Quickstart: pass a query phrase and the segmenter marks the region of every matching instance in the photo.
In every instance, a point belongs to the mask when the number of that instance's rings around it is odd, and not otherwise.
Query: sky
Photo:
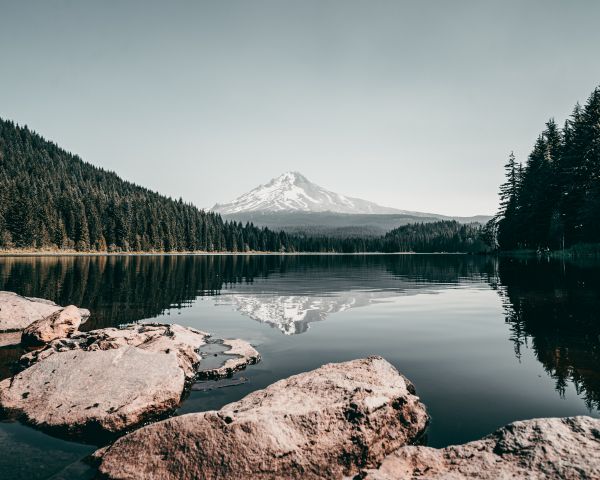
[[[228,201],[286,171],[294,170],[330,190],[397,208],[453,215],[491,214],[496,210],[498,185],[503,181],[503,165],[512,149],[522,162],[550,116],[562,124],[577,101],[583,102],[600,81],[600,2],[593,0],[456,0],[390,1],[316,0],[138,1],[0,0],[0,117],[24,124],[90,163],[116,172],[123,178],[204,208]]]

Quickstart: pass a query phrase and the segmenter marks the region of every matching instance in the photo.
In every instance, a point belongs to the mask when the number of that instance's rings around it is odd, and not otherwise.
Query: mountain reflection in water
[[[557,391],[562,394],[571,382],[590,407],[600,408],[600,264],[582,263],[450,255],[266,256],[218,256],[109,256],[61,257],[0,257],[0,290],[15,291],[24,295],[51,299],[60,304],[74,304],[90,309],[93,317],[83,326],[84,330],[119,325],[156,317],[169,310],[189,307],[200,297],[209,297],[216,306],[228,305],[251,318],[279,329],[285,334],[303,334],[312,322],[325,320],[329,315],[406,295],[432,294],[470,284],[486,286],[497,291],[502,300],[516,357],[520,356],[523,348],[531,348],[547,372],[555,381]],[[1,347],[0,352],[0,376],[6,376],[6,365],[20,354],[15,347]]]

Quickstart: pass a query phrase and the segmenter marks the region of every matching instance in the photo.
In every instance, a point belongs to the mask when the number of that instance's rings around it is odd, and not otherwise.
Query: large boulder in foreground
[[[116,432],[139,424],[153,417],[166,413],[178,406],[184,387],[185,378],[175,354],[161,354],[132,347],[118,349],[90,351],[60,352],[34,365],[29,369],[0,384],[0,405],[6,410],[24,414],[29,423],[46,428],[66,430],[66,433],[77,434],[84,431],[94,431],[98,428],[110,432]]]
[[[357,473],[360,468],[378,465],[386,455],[417,438],[427,425],[428,417],[424,406],[415,395],[414,388],[393,366],[379,356],[344,363],[332,364],[276,382],[263,390],[255,391],[241,400],[227,405],[220,410],[179,416],[144,427],[119,439],[111,446],[98,451],[95,455],[100,461],[99,471],[111,479],[208,479],[239,478],[266,479],[294,478],[311,479],[336,478]]]
[[[28,346],[36,346],[48,343],[55,339],[68,337],[77,331],[82,322],[81,312],[77,307],[70,305],[53,313],[46,317],[32,323],[23,330],[21,338],[21,343]]]
[[[450,479],[455,480],[470,479],[491,480],[516,478],[538,480],[546,479],[589,480],[600,478],[600,420],[581,416],[566,418],[546,418],[514,422],[479,440],[460,445],[439,449],[417,446],[410,446],[402,448],[386,458],[378,469],[366,471],[360,478],[367,480],[427,479],[432,480]]]
[[[199,348],[206,344],[209,335],[194,329],[175,325],[132,325],[123,329],[111,328],[73,334],[70,338],[63,338],[52,341],[45,349],[31,352],[20,360],[28,367],[13,377],[0,382],[0,409],[21,417],[31,424],[69,434],[76,434],[92,431],[117,432],[134,427],[151,419],[171,413],[180,403],[186,389],[194,379],[202,358]]]
[[[13,292],[0,291],[0,331],[12,331],[23,330],[34,322],[42,319],[64,308],[48,300],[21,296]],[[91,315],[88,309],[79,309],[83,322]]]

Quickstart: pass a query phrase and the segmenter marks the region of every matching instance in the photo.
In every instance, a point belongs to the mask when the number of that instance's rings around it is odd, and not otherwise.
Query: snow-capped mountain
[[[413,214],[417,212],[410,212],[381,206],[369,201],[345,196],[325,189],[311,182],[299,172],[286,172],[268,183],[257,187],[228,203],[215,205],[211,210],[226,215],[254,212],[329,212],[349,214]]]

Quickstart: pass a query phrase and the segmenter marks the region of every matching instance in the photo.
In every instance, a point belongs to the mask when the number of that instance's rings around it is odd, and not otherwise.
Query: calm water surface
[[[219,337],[239,337],[251,341],[263,355],[263,362],[235,375],[248,380],[244,384],[206,391],[192,391],[178,413],[218,408],[276,380],[332,362],[343,361],[374,354],[382,355],[413,381],[432,418],[426,443],[437,447],[476,439],[513,420],[537,417],[585,414],[600,417],[600,264],[562,262],[539,259],[520,260],[451,255],[325,256],[197,256],[0,258],[0,289],[89,308],[93,313],[84,330],[147,320],[182,324],[208,331]],[[2,478],[83,478],[94,473],[81,460],[95,449],[94,438],[87,439],[88,444],[64,441],[12,421],[0,423],[0,470]],[[22,353],[17,346],[0,347],[0,379],[10,375],[11,364]]]

